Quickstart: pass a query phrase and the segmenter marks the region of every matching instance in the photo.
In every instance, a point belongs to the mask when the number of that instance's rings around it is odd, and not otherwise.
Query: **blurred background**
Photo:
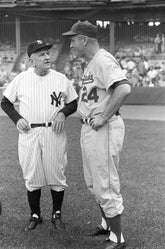
[[[47,42],[53,43],[53,47],[51,50],[52,69],[65,73],[77,91],[80,87],[82,74],[86,63],[83,58],[75,58],[70,52],[69,46],[70,40],[60,35],[69,29],[77,20],[87,20],[98,26],[99,34],[98,38],[101,47],[107,49],[115,56],[129,80],[132,86],[132,92],[125,104],[165,105],[165,1],[163,0],[65,0],[0,0],[0,81],[1,95],[5,88],[18,73],[27,69],[29,66],[26,50],[27,45],[34,40],[41,39]]]

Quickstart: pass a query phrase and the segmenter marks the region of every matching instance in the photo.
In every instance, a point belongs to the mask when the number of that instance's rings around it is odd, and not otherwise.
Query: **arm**
[[[131,90],[131,86],[125,80],[125,84],[118,85],[115,89],[114,87],[114,91],[108,104],[106,107],[105,111],[103,112],[102,117],[105,121],[105,122],[113,116],[120,108],[123,104],[127,96],[130,94]]]
[[[67,104],[66,105],[66,106],[59,111],[59,113],[62,112],[63,113],[65,117],[67,117],[72,114],[77,110],[77,101],[75,100]]]
[[[3,110],[15,124],[16,125],[19,119],[23,118],[16,110],[14,107],[13,103],[11,103],[4,95],[1,101],[1,107]]]
[[[53,120],[52,129],[56,134],[60,133],[64,130],[65,122],[66,117],[67,117],[72,114],[77,110],[77,101],[75,100],[69,103],[59,111]]]
[[[109,102],[106,107],[103,113],[92,118],[90,122],[90,125],[96,130],[103,126],[120,108],[131,91],[131,87],[128,81],[126,80],[121,82],[123,84],[117,83],[116,88],[114,85],[114,90]]]
[[[21,132],[28,132],[26,131],[30,130],[30,128],[28,122],[18,113],[14,107],[13,103],[11,103],[4,95],[1,102],[1,106],[3,110],[15,124],[17,128],[18,131]]]

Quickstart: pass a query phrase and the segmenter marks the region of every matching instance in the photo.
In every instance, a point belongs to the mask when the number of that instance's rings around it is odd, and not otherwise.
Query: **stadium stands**
[[[163,39],[165,32],[165,22],[159,22],[157,26],[153,21],[153,26],[149,27],[148,22],[140,21],[139,23],[139,17],[141,13],[137,12],[135,16],[135,9],[140,8],[144,9],[144,1],[149,8],[157,3],[158,6],[162,6],[163,2],[162,0],[156,1],[151,0],[141,1],[133,1],[91,0],[69,0],[4,0],[0,0],[0,8],[5,4],[7,5],[17,4],[14,8],[17,12],[7,10],[3,12],[3,8],[1,8],[2,15],[0,17],[0,31],[1,35],[0,42],[0,53],[1,61],[5,66],[7,72],[11,72],[13,70],[18,73],[21,69],[20,68],[26,61],[25,50],[28,43],[37,39],[45,39],[46,37],[52,39],[55,48],[52,54],[53,56],[52,63],[53,67],[63,72],[65,68],[65,62],[68,63],[69,45],[65,51],[64,41],[61,38],[61,33],[68,29],[80,14],[85,13],[80,11],[70,11],[74,20],[68,19],[67,14],[65,17],[65,6],[75,6],[77,10],[79,4],[83,11],[86,6],[96,6],[100,5],[101,7],[97,8],[93,8],[93,10],[97,10],[93,16],[90,16],[95,23],[98,14],[98,18],[104,18],[102,22],[106,20],[108,11],[111,12],[111,8],[103,8],[105,16],[100,12],[105,5],[112,7],[112,17],[119,20],[115,22],[115,55],[120,61],[124,58],[136,62],[137,58],[146,58],[150,65],[152,65],[158,72],[160,74],[164,59],[165,52],[156,53],[155,46],[155,38],[158,33],[160,33]],[[105,26],[98,26],[99,30],[99,40],[102,47],[109,50],[110,38],[110,25],[108,24]],[[20,23],[21,45],[21,56],[17,58],[16,52],[15,31],[15,18],[20,12]],[[58,6],[63,6],[63,12],[52,12]],[[159,82],[154,85],[156,86],[161,85],[164,80],[163,76],[159,78]],[[39,7],[34,8],[35,12],[30,12],[31,6],[35,5]],[[126,17],[130,18],[129,12],[129,8],[132,8],[131,13],[131,20],[126,20]],[[19,6],[26,6],[25,12],[23,8],[19,9]],[[127,76],[132,77],[130,69]],[[42,6],[46,6],[44,12],[42,12]],[[146,86],[146,81],[144,84],[140,81],[140,85]],[[148,14],[152,14],[152,11],[148,11]],[[123,20],[120,19],[124,16],[125,16]],[[118,15],[120,10],[121,15]],[[137,18],[138,21],[134,20]],[[139,86],[139,84],[134,85]]]
[[[3,4],[15,4],[17,0],[1,0],[0,3]]]
[[[9,7],[15,7],[16,5],[16,0],[1,0],[0,3],[1,8],[4,7],[4,8]]]
[[[9,77],[13,69],[16,58],[17,58],[16,51],[9,47],[11,46],[2,45],[1,43],[0,58],[0,86],[3,86],[9,79]]]

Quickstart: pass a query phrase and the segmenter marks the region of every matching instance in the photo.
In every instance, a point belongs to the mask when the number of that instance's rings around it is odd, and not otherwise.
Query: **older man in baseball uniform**
[[[61,218],[61,209],[64,195],[64,191],[67,186],[66,181],[65,172],[67,164],[67,139],[65,129],[65,118],[77,110],[77,94],[69,81],[64,75],[51,69],[49,50],[53,46],[40,40],[37,40],[28,45],[27,51],[32,67],[16,76],[14,80],[7,87],[3,94],[4,96],[1,102],[2,108],[14,122],[19,132],[18,151],[20,164],[22,169],[27,191],[28,200],[31,211],[31,215],[27,230],[31,230],[35,228],[37,224],[42,222],[40,207],[41,188],[47,185],[50,186],[53,205],[51,221],[57,229],[64,230],[64,224]],[[15,109],[13,104],[17,101],[19,102],[19,114]]]
[[[81,144],[85,179],[88,189],[94,194],[102,212],[102,223],[95,232],[94,235],[105,234],[109,228],[111,228],[109,238],[107,241],[106,249],[121,249],[125,248],[125,243],[121,228],[121,215],[123,211],[123,200],[120,191],[120,186],[118,173],[119,159],[119,154],[122,148],[124,137],[124,124],[119,112],[119,110],[125,99],[130,92],[131,88],[129,83],[116,60],[110,53],[103,49],[100,49],[97,39],[97,27],[86,20],[85,22],[78,22],[73,25],[70,31],[62,34],[71,38],[71,42],[70,46],[74,55],[85,57],[88,63],[83,75],[81,88],[79,93],[78,112],[81,118],[82,125],[81,136]]]

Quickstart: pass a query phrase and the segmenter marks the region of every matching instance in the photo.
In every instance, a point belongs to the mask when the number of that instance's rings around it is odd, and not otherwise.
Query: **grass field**
[[[13,124],[7,117],[0,117],[0,198],[2,202],[3,212],[0,218],[0,249],[104,249],[103,241],[106,237],[92,238],[85,234],[96,226],[100,220],[100,213],[93,197],[86,188],[83,176],[81,154],[79,143],[80,129],[80,124],[77,118],[69,118],[67,122],[67,126],[69,146],[67,177],[68,186],[65,196],[63,206],[63,217],[66,223],[66,233],[60,233],[53,230],[50,220],[52,207],[49,189],[47,187],[42,190],[41,205],[44,224],[37,226],[36,230],[29,232],[24,231],[29,215],[29,211],[24,183],[17,156],[17,133]],[[119,172],[121,181],[122,192],[124,199],[125,210],[122,217],[123,225],[123,230],[127,243],[127,249],[165,249],[165,237],[164,233],[165,229],[165,122],[161,121],[149,121],[125,120],[126,128],[126,137],[121,159]]]

